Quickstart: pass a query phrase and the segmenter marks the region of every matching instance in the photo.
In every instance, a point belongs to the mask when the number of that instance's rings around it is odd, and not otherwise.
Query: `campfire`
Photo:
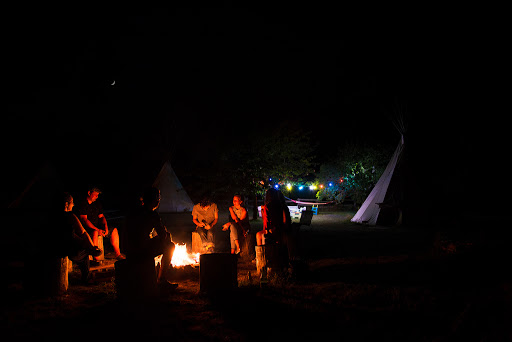
[[[189,265],[194,266],[199,265],[199,258],[200,254],[198,253],[192,254],[188,254],[186,244],[176,244],[174,253],[172,258],[171,263],[174,267],[180,267]],[[158,265],[161,261],[162,255],[155,257],[155,265]]]

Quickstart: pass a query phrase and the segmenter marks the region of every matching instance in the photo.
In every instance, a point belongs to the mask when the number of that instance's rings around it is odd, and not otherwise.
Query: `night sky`
[[[474,170],[503,157],[494,148],[502,148],[506,129],[495,120],[504,113],[497,105],[506,94],[499,81],[505,74],[499,65],[505,58],[501,38],[504,24],[498,19],[485,26],[480,19],[488,20],[487,14],[474,11],[469,17],[458,9],[408,9],[404,12],[339,8],[303,7],[279,7],[261,4],[252,8],[239,5],[153,8],[28,8],[13,10],[7,16],[4,67],[6,71],[2,143],[9,184],[23,183],[35,166],[47,159],[83,180],[88,177],[106,185],[119,176],[125,187],[129,180],[155,173],[165,158],[169,156],[178,175],[193,172],[193,166],[218,157],[233,140],[243,144],[244,132],[265,132],[279,124],[310,130],[324,160],[346,142],[395,146],[400,136],[391,122],[396,104],[406,104],[406,117],[412,146],[417,150],[417,164],[456,161],[466,183]]]

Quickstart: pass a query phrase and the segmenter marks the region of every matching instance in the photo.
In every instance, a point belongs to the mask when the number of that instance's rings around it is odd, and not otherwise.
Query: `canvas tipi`
[[[194,204],[181,184],[174,171],[169,161],[164,163],[152,186],[159,188],[161,195],[161,199],[158,211],[161,212],[179,212],[192,211]]]
[[[393,178],[396,174],[402,156],[404,145],[403,135],[394,153],[385,170],[360,208],[351,220],[352,222],[368,224],[373,226],[377,225],[379,216],[383,207],[389,208],[394,206],[396,210],[397,200],[394,196],[393,190],[396,190],[397,182],[392,182]],[[394,183],[394,187],[390,188],[390,183]]]
[[[403,201],[403,183],[401,179],[404,176],[403,171],[403,158],[405,145],[404,140],[404,136],[406,129],[402,115],[399,112],[399,116],[395,119],[394,124],[401,135],[400,141],[383,173],[366,199],[352,219],[351,222],[366,224],[373,226],[378,225],[393,225],[401,222],[402,214],[401,208]]]

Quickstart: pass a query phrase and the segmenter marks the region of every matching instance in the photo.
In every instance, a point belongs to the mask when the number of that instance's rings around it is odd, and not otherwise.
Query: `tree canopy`
[[[233,183],[240,191],[250,194],[262,194],[272,184],[283,184],[287,182],[298,182],[310,177],[314,177],[315,165],[315,145],[311,143],[310,133],[296,127],[282,125],[273,128],[260,131],[249,137],[250,141],[240,147],[236,146],[230,152],[230,165]]]
[[[317,181],[325,185],[316,194],[317,198],[321,200],[333,200],[337,202],[342,202],[349,197],[357,204],[361,204],[368,195],[380,177],[388,162],[389,157],[392,152],[390,148],[380,148],[372,146],[361,146],[353,144],[348,144],[340,148],[337,156],[331,161],[321,165],[320,170],[317,175]]]

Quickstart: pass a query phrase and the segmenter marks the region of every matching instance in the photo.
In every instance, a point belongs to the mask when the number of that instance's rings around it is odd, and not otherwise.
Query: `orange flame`
[[[175,267],[190,265],[195,265],[199,263],[199,259],[200,253],[190,254],[187,251],[186,244],[176,244],[174,253],[171,262],[171,264]],[[155,257],[155,265],[161,262],[162,255]]]

